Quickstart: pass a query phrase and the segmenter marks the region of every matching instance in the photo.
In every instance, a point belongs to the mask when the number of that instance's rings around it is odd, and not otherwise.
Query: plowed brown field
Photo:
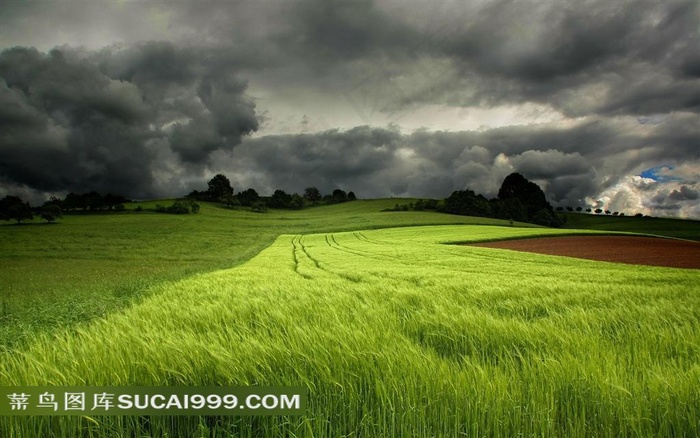
[[[511,240],[473,244],[475,246],[506,249],[552,255],[572,257],[604,261],[670,267],[700,269],[700,242],[695,242],[661,238],[617,236],[567,236],[565,237],[552,237]]]

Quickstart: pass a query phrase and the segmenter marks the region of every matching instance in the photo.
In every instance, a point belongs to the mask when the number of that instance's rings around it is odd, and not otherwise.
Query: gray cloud
[[[186,164],[205,165],[212,151],[237,145],[243,136],[257,129],[254,103],[245,94],[246,82],[238,78],[235,71],[219,63],[208,63],[203,54],[177,49],[168,43],[152,43],[124,50],[106,49],[96,54],[65,48],[43,53],[35,49],[13,48],[0,53],[0,90],[3,98],[0,107],[0,126],[4,127],[0,136],[0,172],[5,179],[45,191],[83,190],[90,189],[127,193],[137,196],[154,195],[152,171],[154,155],[151,145],[156,139],[164,139],[159,145],[173,149]]]
[[[279,187],[289,191],[300,191],[312,184],[328,192],[336,187],[354,191],[361,197],[409,196],[446,197],[451,191],[469,188],[490,197],[495,197],[504,177],[515,170],[541,185],[550,200],[560,205],[586,205],[588,198],[616,186],[619,180],[615,175],[637,174],[654,162],[657,151],[651,147],[652,154],[638,154],[629,157],[623,145],[634,145],[653,139],[673,148],[678,146],[672,137],[664,137],[666,130],[663,122],[645,130],[624,130],[616,120],[588,121],[566,129],[554,125],[501,128],[481,131],[439,132],[419,131],[406,135],[394,129],[361,127],[345,131],[332,130],[315,134],[270,136],[245,140],[230,156],[217,156],[217,170],[229,174],[237,187],[252,186],[266,194]],[[623,156],[624,169],[617,169],[616,161],[609,162],[615,151]],[[658,190],[654,186],[641,182],[635,185],[635,191]],[[700,161],[696,159],[688,164],[695,167]],[[611,169],[617,173],[607,175]]]
[[[692,170],[673,187],[644,189],[643,182],[626,183],[627,177],[662,164],[699,166],[700,102],[699,7],[697,1],[633,2],[402,2],[365,0],[333,2],[156,2],[89,4],[79,3],[5,2],[0,17],[0,172],[1,186],[48,192],[91,189],[123,192],[132,196],[172,196],[202,185],[202,180],[216,171],[229,172],[238,185],[252,186],[263,192],[279,188],[296,192],[311,184],[328,191],[336,187],[355,190],[361,196],[445,196],[452,190],[469,188],[493,197],[504,175],[516,170],[541,184],[553,201],[574,204],[612,190],[632,188],[626,201],[654,203],[683,209],[696,188]],[[430,124],[442,113],[452,114],[455,126],[439,132]],[[457,114],[460,108],[476,116],[467,129]],[[544,114],[543,119],[527,113],[532,106]],[[496,115],[518,113],[502,120]]]
[[[689,187],[685,185],[682,185],[679,190],[674,190],[670,193],[669,198],[675,200],[697,200],[700,196],[700,192]]]

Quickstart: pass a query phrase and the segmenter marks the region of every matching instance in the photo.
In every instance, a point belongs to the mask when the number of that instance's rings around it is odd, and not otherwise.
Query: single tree
[[[582,211],[582,207],[581,206],[577,206],[579,207],[576,207],[576,211],[580,213]]]
[[[283,209],[285,208],[289,208],[291,200],[292,200],[292,196],[283,191],[284,190],[277,189],[273,194],[270,200],[270,207],[275,208]]]
[[[349,201],[353,201],[357,199],[357,198],[354,192],[353,191],[349,191],[347,195],[347,200]]]
[[[48,203],[42,207],[40,217],[41,215],[41,219],[45,220],[49,223],[53,223],[58,219],[63,217],[60,207],[56,204]]]
[[[307,188],[306,188],[303,195],[305,199],[313,205],[317,204],[321,201],[322,197],[321,193],[318,188],[314,187],[309,187]]]
[[[259,195],[252,187],[246,190],[237,194],[238,199],[241,205],[250,207],[251,206],[260,199]]]
[[[10,220],[9,214],[9,208],[15,205],[24,203],[21,198],[12,195],[8,195],[0,200],[0,219],[5,220]]]
[[[512,173],[505,178],[498,193],[498,199],[503,200],[514,198],[518,199],[526,209],[528,218],[532,218],[543,209],[553,212],[553,208],[546,200],[544,193],[538,185],[528,180],[522,175],[518,173]]]
[[[346,192],[340,189],[334,189],[332,193],[332,198],[333,202],[338,203],[346,202],[347,200],[347,196]]]
[[[216,201],[220,200],[228,195],[233,195],[234,190],[230,183],[229,179],[223,174],[217,174],[208,182],[208,186],[207,195],[211,200]]]
[[[302,209],[304,206],[305,202],[303,197],[296,193],[292,195],[291,200],[289,204],[289,208],[296,210]]]
[[[8,208],[7,214],[7,218],[11,220],[15,220],[19,224],[25,220],[29,220],[33,219],[33,215],[30,207],[28,203],[20,203],[12,205]]]

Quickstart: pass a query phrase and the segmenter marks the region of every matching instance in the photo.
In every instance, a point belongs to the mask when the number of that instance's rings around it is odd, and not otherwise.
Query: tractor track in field
[[[376,260],[384,261],[385,260],[390,260],[394,261],[400,259],[397,257],[384,254],[378,254],[374,252],[370,251],[366,251],[355,249],[351,249],[337,242],[335,238],[334,234],[328,234],[324,237],[326,238],[326,243],[332,248],[344,252],[362,257],[370,258]],[[358,241],[376,244],[376,243],[365,238],[365,240],[361,239],[355,235]]]

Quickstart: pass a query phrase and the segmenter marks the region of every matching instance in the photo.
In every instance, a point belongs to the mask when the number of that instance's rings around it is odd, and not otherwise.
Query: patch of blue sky
[[[654,167],[645,170],[640,173],[640,176],[646,178],[653,179],[654,181],[661,182],[680,181],[680,178],[673,175],[674,166],[670,165],[662,165]]]

